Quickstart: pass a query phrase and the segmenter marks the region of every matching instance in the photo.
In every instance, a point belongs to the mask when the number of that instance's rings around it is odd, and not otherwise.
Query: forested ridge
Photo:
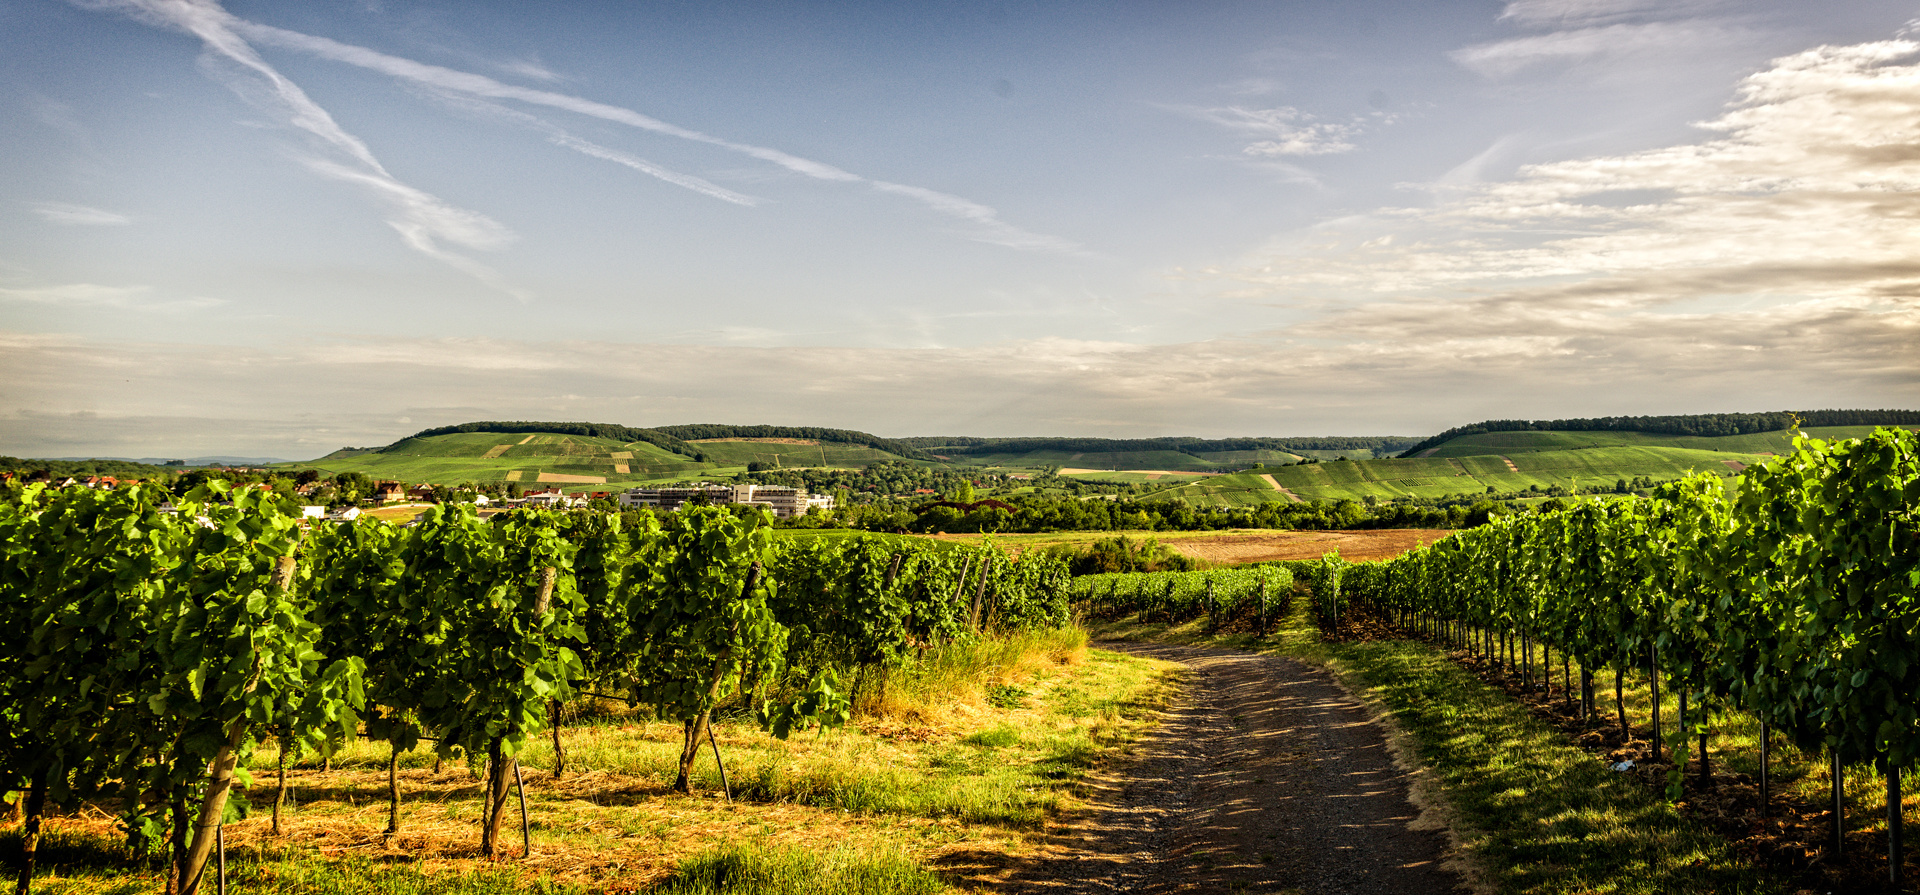
[[[929,460],[933,458],[906,440],[884,438],[860,431],[820,427],[802,427],[759,425],[687,424],[660,427],[655,430],[683,440],[753,438],[790,438],[832,442],[859,444],[913,459]]]
[[[1195,455],[1234,451],[1272,450],[1281,451],[1306,450],[1397,450],[1415,442],[1412,436],[1344,436],[1248,437],[1217,439],[1177,436],[1142,439],[1121,439],[1066,437],[1026,437],[988,438],[965,436],[925,436],[905,438],[900,441],[922,448],[937,449],[944,454],[1011,454],[1046,451],[1085,453],[1117,453],[1173,451]]]
[[[1457,438],[1493,432],[1530,431],[1615,431],[1703,437],[1718,437],[1788,430],[1796,425],[1804,427],[1886,425],[1902,426],[1920,425],[1920,410],[1884,409],[1823,410],[1657,416],[1629,416],[1551,420],[1491,420],[1451,429],[1419,442],[1401,453],[1399,457],[1409,457]]]
[[[394,452],[410,440],[443,435],[482,432],[507,433],[544,433],[609,438],[627,443],[644,442],[699,460],[705,459],[697,448],[662,430],[630,427],[618,424],[575,422],[497,421],[480,421],[426,429],[379,449],[383,452]]]

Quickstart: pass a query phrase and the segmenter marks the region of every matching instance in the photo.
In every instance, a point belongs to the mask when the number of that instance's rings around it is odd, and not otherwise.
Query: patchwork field
[[[767,463],[779,467],[820,467],[863,468],[877,462],[902,459],[897,455],[871,447],[842,443],[809,442],[797,439],[742,439],[738,440],[702,440],[694,443],[718,466],[743,466],[755,462]]]
[[[627,443],[605,438],[551,434],[460,433],[403,440],[385,451],[336,454],[299,465],[317,468],[330,473],[360,472],[376,478],[440,484],[508,481],[529,483],[586,484],[636,483],[681,478],[711,467],[645,442]]]

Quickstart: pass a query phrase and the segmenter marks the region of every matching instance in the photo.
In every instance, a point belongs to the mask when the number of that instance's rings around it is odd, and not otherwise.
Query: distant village
[[[836,505],[832,495],[814,494],[797,487],[753,484],[719,484],[705,482],[657,487],[635,487],[620,491],[591,491],[569,495],[556,488],[528,488],[515,497],[495,498],[480,493],[463,500],[479,507],[507,509],[524,507],[558,509],[587,507],[598,501],[609,501],[621,509],[642,509],[675,511],[689,505],[738,505],[762,507],[781,519],[802,516],[812,509],[831,510]],[[330,508],[319,505],[302,506],[304,516],[342,521],[356,518],[367,508],[399,504],[430,504],[443,502],[448,489],[428,483],[412,485],[397,481],[374,481],[360,505]],[[49,486],[106,489],[143,483],[135,478],[88,475],[45,479]],[[293,493],[299,498],[311,498],[325,486],[325,482],[313,481],[294,486]],[[13,481],[16,473],[0,473],[0,482]],[[240,487],[271,488],[265,484],[253,484]],[[268,471],[241,469],[240,472]]]

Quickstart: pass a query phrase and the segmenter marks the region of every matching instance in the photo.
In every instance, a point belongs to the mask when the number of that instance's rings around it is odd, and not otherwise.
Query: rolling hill
[[[748,463],[764,462],[777,467],[827,466],[853,469],[901,457],[864,444],[789,438],[753,438],[671,439],[672,450],[653,441],[536,430],[531,422],[523,431],[454,431],[458,426],[417,434],[376,450],[344,449],[312,461],[289,465],[316,468],[329,473],[358,472],[378,479],[440,484],[507,482],[554,485],[573,490],[626,487],[647,483],[721,477],[745,471]],[[556,424],[548,428],[567,428],[572,424]],[[630,436],[637,430],[616,433]]]
[[[1069,478],[1137,486],[1136,498],[1184,500],[1200,506],[1240,506],[1291,500],[1435,498],[1567,488],[1610,487],[1622,479],[1664,481],[1703,471],[1725,476],[1791,448],[1791,431],[1752,431],[1776,414],[1644,418],[1663,432],[1617,428],[1614,420],[1574,420],[1566,430],[1518,421],[1467,426],[1417,444],[1410,438],[1359,437],[1226,439],[930,438],[887,439],[848,430],[792,427],[695,425],[640,429],[608,424],[515,422],[472,423],[427,430],[378,449],[345,449],[299,466],[417,483],[512,482],[561,486],[571,490],[610,489],[646,483],[726,478],[758,463],[775,469],[813,467],[856,469],[892,459],[964,470],[1031,471],[1053,467]],[[1829,439],[1856,437],[1872,430],[1870,424],[1807,427],[1806,434]],[[1828,417],[1852,421],[1864,414],[1903,415],[1908,411],[1823,411]],[[1392,456],[1414,443],[1417,456]]]

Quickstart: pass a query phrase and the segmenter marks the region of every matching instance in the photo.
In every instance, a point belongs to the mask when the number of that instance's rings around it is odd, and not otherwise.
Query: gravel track
[[[941,864],[981,890],[1015,893],[1110,893],[1260,892],[1419,895],[1466,891],[1462,878],[1442,866],[1449,850],[1444,830],[1417,829],[1420,812],[1409,800],[1408,773],[1394,764],[1381,729],[1327,671],[1298,661],[1223,649],[1137,643],[1100,643],[1101,648],[1179,662],[1192,669],[1182,693],[1159,727],[1133,745],[1129,757],[1092,779],[1089,807],[1063,819],[1036,853],[1015,858],[978,852],[951,854]]]

